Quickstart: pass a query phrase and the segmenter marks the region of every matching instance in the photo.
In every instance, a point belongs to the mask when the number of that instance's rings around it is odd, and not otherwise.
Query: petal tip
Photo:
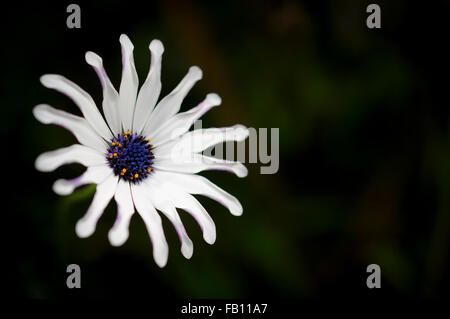
[[[117,247],[122,246],[126,241],[129,235],[129,234],[127,231],[121,232],[116,231],[113,229],[109,231],[108,236],[109,241],[112,246]]]
[[[88,64],[95,67],[99,67],[102,66],[103,60],[102,62],[102,58],[93,52],[92,51],[88,51],[85,55],[85,59]]]
[[[164,268],[166,266],[168,259],[168,253],[163,254],[165,255],[154,255],[154,259],[156,264],[159,266],[157,267]]]
[[[213,245],[215,243],[216,239],[216,233],[214,232],[204,232],[203,239],[204,237],[205,242],[211,245]]]
[[[49,106],[45,104],[38,104],[40,105],[36,105],[33,109],[32,112],[35,118],[40,122],[44,124],[48,124],[50,123],[49,119],[45,116],[46,111],[48,110]]]
[[[57,89],[58,87],[61,83],[62,82],[66,83],[68,81],[64,76],[56,74],[45,74],[40,77],[40,81],[42,85],[48,88],[53,89]]]
[[[209,93],[206,97],[207,101],[212,105],[217,106],[215,105],[220,105],[222,101],[220,96],[218,94],[214,93]]]
[[[75,229],[77,236],[81,238],[86,238],[93,234],[95,230],[95,224],[86,222],[82,219],[77,222]]]
[[[52,81],[55,79],[56,75],[52,74],[45,74],[40,77],[40,81],[42,85],[48,88],[51,88],[52,86]]]
[[[188,73],[190,73],[192,77],[193,77],[200,80],[203,76],[203,73],[201,69],[197,66],[191,66],[189,69]]]
[[[36,159],[34,165],[35,165],[35,169],[41,172],[48,172],[52,170],[48,168],[46,164],[45,157],[44,159],[44,154],[40,154]]]
[[[193,253],[193,248],[192,243],[188,244],[182,244],[181,251],[183,255],[186,259],[190,259],[192,257]]]
[[[236,173],[239,178],[243,178],[247,176],[248,174],[248,169],[242,164],[241,164],[239,169],[236,172]]]
[[[134,47],[131,41],[127,35],[125,34],[121,34],[119,40],[119,41],[123,47],[130,50],[131,52],[134,48]]]
[[[154,54],[158,55],[162,55],[164,51],[164,47],[161,41],[157,39],[153,39],[155,40],[152,40],[149,46],[150,51]]]
[[[56,181],[55,182],[52,188],[55,193],[62,196],[71,194],[73,192],[73,188],[72,185],[66,180],[60,179]]]
[[[240,124],[238,124],[234,126],[234,128],[236,136],[236,140],[238,141],[242,141],[246,139],[249,135],[249,129],[244,126]]]
[[[242,205],[238,202],[237,201],[236,206],[231,207],[230,210],[231,214],[235,216],[241,216],[243,213],[243,209]]]

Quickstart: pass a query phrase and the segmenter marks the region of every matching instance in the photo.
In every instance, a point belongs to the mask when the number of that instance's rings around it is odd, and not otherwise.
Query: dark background
[[[81,29],[66,28],[68,2],[23,4],[18,2],[2,11],[2,77],[1,112],[3,196],[6,200],[2,262],[7,265],[6,285],[11,297],[41,298],[108,297],[179,298],[312,297],[351,297],[372,296],[441,297],[447,293],[450,212],[449,77],[449,1],[415,4],[405,1],[377,1],[382,11],[382,27],[379,31],[365,27],[367,1],[227,1],[169,1],[151,2],[113,1],[81,2]],[[115,206],[112,202],[99,222],[96,233],[86,240],[75,237],[75,223],[85,213],[95,188],[86,186],[68,197],[59,197],[50,190],[54,179],[76,177],[83,169],[74,164],[46,174],[35,171],[33,162],[40,153],[72,144],[76,140],[62,128],[38,124],[30,110],[41,102],[78,114],[76,106],[64,96],[41,86],[38,78],[45,73],[60,73],[86,89],[99,105],[102,92],[94,71],[84,62],[84,53],[90,49],[102,56],[111,80],[118,87],[121,72],[119,34],[126,33],[134,43],[136,67],[142,84],[149,66],[148,44],[156,37],[164,42],[162,96],[171,91],[191,65],[199,65],[205,74],[186,99],[182,109],[193,107],[209,92],[217,92],[223,99],[222,105],[203,117],[203,126],[226,126],[238,123],[257,128],[280,127],[280,169],[276,175],[260,175],[260,164],[248,164],[249,176],[244,179],[216,171],[203,174],[239,198],[244,207],[244,215],[236,218],[210,199],[200,199],[217,224],[217,241],[212,247],[205,243],[196,222],[186,213],[180,213],[195,246],[192,260],[182,258],[176,233],[165,218],[164,226],[170,249],[168,265],[160,270],[153,261],[151,244],[142,221],[136,213],[132,220],[129,239],[123,247],[111,248],[106,235],[115,218]],[[381,265],[383,287],[377,291],[366,289],[366,266],[373,263]],[[66,267],[73,262],[82,268],[82,289],[70,290],[66,287]]]

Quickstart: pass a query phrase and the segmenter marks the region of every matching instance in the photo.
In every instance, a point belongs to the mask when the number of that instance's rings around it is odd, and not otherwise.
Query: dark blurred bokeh
[[[370,296],[376,292],[366,288],[366,266],[373,263],[381,265],[382,287],[378,294],[393,296],[442,297],[449,282],[448,262],[450,213],[449,74],[448,26],[450,6],[447,1],[419,5],[404,1],[376,1],[382,9],[382,28],[378,30],[366,28],[366,1],[336,1],[233,1],[227,2],[161,1],[157,3],[124,1],[75,2],[81,5],[81,29],[66,28],[67,2],[16,5],[3,12],[2,123],[2,164],[6,219],[3,226],[7,286],[12,297],[51,298],[137,296],[141,297],[184,298]],[[148,43],[156,37],[165,44],[162,79],[164,96],[173,89],[191,65],[198,65],[204,70],[204,79],[196,85],[183,104],[183,110],[195,106],[209,91],[222,95],[223,104],[203,117],[203,126],[226,126],[238,123],[257,128],[280,128],[280,169],[276,175],[260,175],[260,164],[248,164],[249,174],[244,180],[219,171],[202,174],[239,198],[244,206],[244,216],[234,218],[224,207],[208,199],[200,199],[217,224],[217,241],[212,247],[205,243],[196,222],[186,213],[180,212],[195,246],[191,261],[181,257],[177,235],[167,220],[163,221],[170,248],[169,262],[162,270],[153,261],[151,244],[141,219],[136,214],[131,221],[130,238],[123,247],[111,248],[106,235],[115,218],[115,203],[110,203],[92,238],[78,239],[74,230],[76,221],[85,213],[96,187],[86,186],[68,197],[57,197],[50,188],[55,179],[75,177],[82,172],[82,166],[70,165],[48,174],[35,171],[33,162],[40,153],[72,144],[76,140],[62,128],[42,125],[34,119],[30,110],[41,102],[78,114],[76,106],[65,96],[40,86],[39,76],[46,73],[60,73],[86,89],[100,104],[102,91],[95,74],[83,59],[89,49],[101,55],[113,83],[118,86],[121,72],[119,34],[126,33],[135,45],[135,63],[142,82],[149,67]],[[82,289],[70,290],[66,287],[66,267],[73,262],[82,268]]]

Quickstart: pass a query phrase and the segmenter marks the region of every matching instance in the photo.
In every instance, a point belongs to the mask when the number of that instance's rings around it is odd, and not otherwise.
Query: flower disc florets
[[[152,150],[153,147],[150,139],[146,139],[141,135],[127,131],[114,137],[111,141],[106,153],[106,157],[109,165],[112,169],[115,175],[118,176],[124,180],[134,183],[138,183],[148,177],[152,170],[152,166],[154,157]]]

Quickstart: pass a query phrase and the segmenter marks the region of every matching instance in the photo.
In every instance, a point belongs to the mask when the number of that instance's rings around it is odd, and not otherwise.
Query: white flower
[[[35,167],[42,172],[52,171],[64,164],[79,163],[87,167],[85,173],[72,180],[57,179],[52,188],[57,194],[64,195],[72,193],[75,188],[87,184],[97,184],[95,196],[87,212],[77,223],[76,232],[79,237],[88,237],[95,231],[96,225],[104,210],[113,197],[117,204],[117,218],[108,235],[110,243],[115,246],[123,245],[129,235],[129,224],[135,208],[145,223],[153,246],[153,256],[158,266],[163,267],[167,263],[168,246],[157,209],[170,220],[179,235],[182,253],[187,259],[193,255],[193,244],[186,231],[176,209],[182,209],[190,213],[202,228],[204,240],[210,244],[214,243],[216,236],[215,224],[208,213],[192,194],[204,195],[221,203],[235,216],[241,215],[243,209],[238,200],[205,178],[195,174],[201,171],[215,169],[230,171],[243,178],[248,172],[242,163],[211,158],[200,153],[207,148],[223,141],[243,141],[248,135],[248,130],[240,125],[220,129],[214,128],[189,131],[194,122],[213,107],[222,103],[218,94],[210,94],[197,106],[185,112],[178,113],[183,99],[196,82],[202,78],[202,71],[194,65],[174,90],[157,103],[161,88],[161,63],[164,47],[158,39],[150,43],[151,63],[147,78],[138,93],[138,79],[134,64],[133,46],[127,35],[121,35],[121,40],[123,70],[119,92],[114,88],[103,67],[101,58],[93,52],[86,52],[86,60],[96,71],[103,87],[103,100],[102,104],[105,121],[90,95],[74,83],[59,75],[48,74],[41,77],[41,82],[45,87],[57,90],[71,98],[81,111],[82,117],[65,112],[44,104],[38,105],[32,110],[34,115],[41,123],[60,125],[72,132],[79,143],[40,155],[36,160]]]

